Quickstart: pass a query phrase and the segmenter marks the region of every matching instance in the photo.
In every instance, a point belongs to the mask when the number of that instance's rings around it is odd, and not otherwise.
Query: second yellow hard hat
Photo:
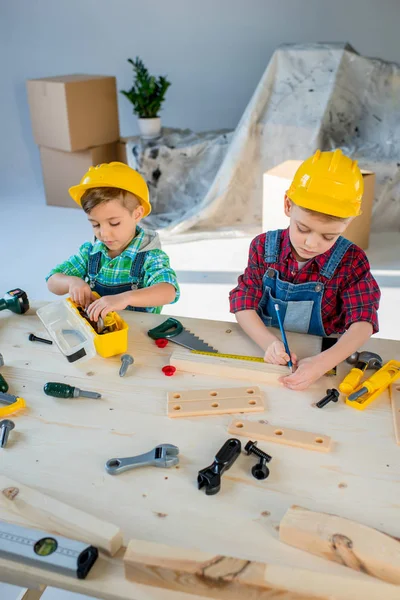
[[[344,218],[355,217],[361,213],[361,203],[364,189],[363,178],[357,163],[345,155],[338,149],[332,152],[322,152],[318,149],[315,154],[303,162],[297,171],[286,195],[298,206],[322,213]]]

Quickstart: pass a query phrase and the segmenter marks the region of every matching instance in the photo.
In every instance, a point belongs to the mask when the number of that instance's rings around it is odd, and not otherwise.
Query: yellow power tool
[[[363,410],[370,404],[395,381],[400,378],[400,361],[391,360],[369,378],[362,383],[356,390],[346,398],[346,404],[359,410]]]
[[[358,387],[365,372],[370,369],[374,369],[376,370],[381,368],[383,364],[382,358],[377,354],[367,351],[360,352],[356,352],[349,357],[346,362],[354,366],[348,374],[339,385],[339,391],[346,396],[350,395]]]

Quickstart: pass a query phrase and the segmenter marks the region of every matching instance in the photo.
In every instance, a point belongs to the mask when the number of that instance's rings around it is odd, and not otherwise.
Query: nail
[[[35,334],[30,333],[29,336],[29,341],[33,341],[40,342],[51,345],[54,343],[50,340],[45,339],[34,335]]]

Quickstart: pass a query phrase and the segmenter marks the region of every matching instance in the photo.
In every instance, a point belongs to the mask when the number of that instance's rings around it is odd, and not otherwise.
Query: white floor
[[[25,290],[31,299],[54,300],[54,296],[48,292],[44,278],[52,266],[74,253],[80,244],[87,239],[91,239],[91,230],[82,211],[45,206],[43,198],[0,198],[0,212],[2,225],[1,246],[3,250],[3,267],[0,273],[0,295],[16,286]],[[171,258],[171,263],[177,272],[182,294],[179,302],[164,309],[165,314],[181,315],[223,320],[234,320],[229,312],[228,293],[235,284],[237,276],[245,268],[250,237],[242,238],[216,239],[184,243],[164,244],[164,248]],[[400,340],[400,322],[398,310],[400,303],[400,235],[396,233],[372,235],[370,248],[367,253],[371,263],[372,271],[381,287],[382,297],[380,312],[380,337]],[[84,596],[71,594],[48,588],[42,597],[43,600],[83,600]],[[20,591],[17,587],[0,584],[0,600],[16,600]]]

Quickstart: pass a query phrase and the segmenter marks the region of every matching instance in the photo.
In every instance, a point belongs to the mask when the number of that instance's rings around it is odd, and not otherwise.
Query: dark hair
[[[113,187],[99,187],[86,190],[81,197],[81,205],[85,213],[89,214],[95,207],[113,200],[119,200],[124,207],[128,209],[132,213],[140,204],[139,199],[133,194],[122,189]]]

